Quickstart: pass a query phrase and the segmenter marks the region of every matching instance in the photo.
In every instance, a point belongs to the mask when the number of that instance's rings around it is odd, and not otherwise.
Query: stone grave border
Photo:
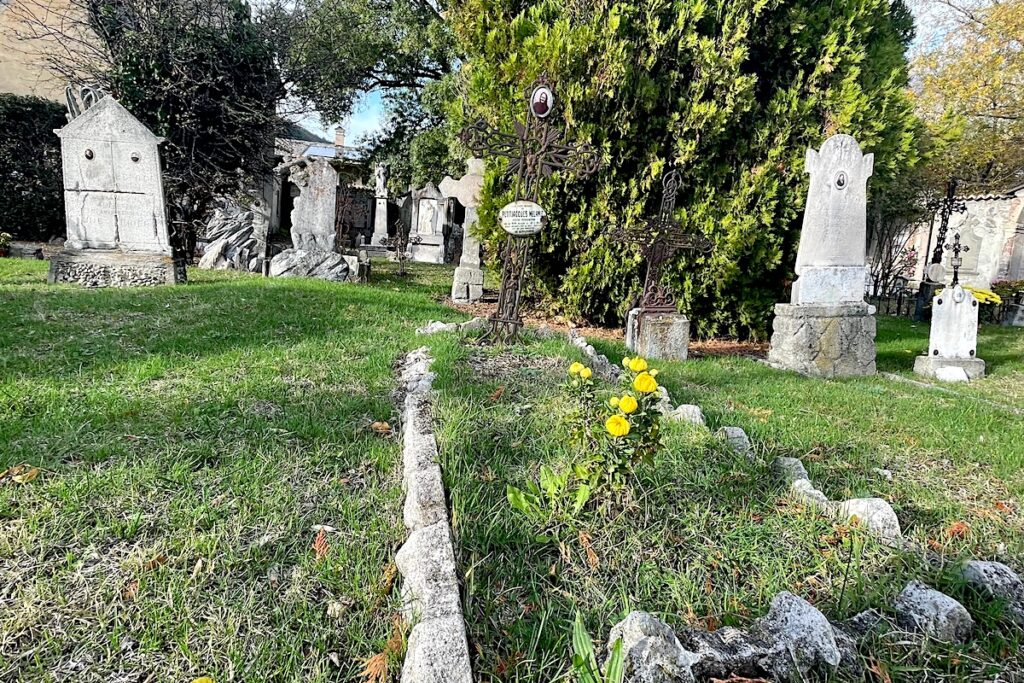
[[[429,369],[433,361],[426,346],[406,354],[399,368],[400,392],[404,393],[402,418],[404,503],[403,522],[410,534],[394,559],[402,578],[403,617],[411,626],[401,678],[401,683],[431,683],[435,681],[450,683],[472,683],[473,679],[452,536],[433,423],[433,381],[436,375]]]

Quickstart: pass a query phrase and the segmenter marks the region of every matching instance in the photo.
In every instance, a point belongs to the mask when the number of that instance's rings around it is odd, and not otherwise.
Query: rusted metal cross
[[[952,286],[959,285],[959,271],[963,264],[963,259],[960,253],[965,253],[971,250],[969,246],[961,244],[961,237],[960,233],[955,233],[952,244],[946,244],[944,249],[952,253],[951,264],[953,271]]]
[[[597,172],[600,160],[597,151],[588,144],[563,144],[563,130],[552,125],[552,113],[557,109],[553,89],[544,78],[533,85],[528,94],[528,112],[524,123],[517,121],[511,134],[492,128],[482,119],[462,131],[461,140],[479,158],[504,158],[508,160],[506,175],[514,178],[514,201],[525,200],[538,202],[540,182],[561,170],[582,178]],[[510,234],[504,249],[501,287],[496,311],[490,318],[490,329],[481,341],[485,343],[509,343],[515,341],[523,325],[519,310],[522,290],[530,258],[533,235],[522,236]]]
[[[657,216],[646,221],[643,230],[614,234],[638,244],[647,266],[643,292],[640,302],[641,315],[652,313],[677,313],[675,294],[671,286],[663,283],[662,278],[664,266],[681,250],[690,250],[706,253],[712,250],[713,244],[705,235],[682,233],[680,224],[674,217],[678,191],[681,184],[681,172],[677,169],[665,174],[660,210]]]

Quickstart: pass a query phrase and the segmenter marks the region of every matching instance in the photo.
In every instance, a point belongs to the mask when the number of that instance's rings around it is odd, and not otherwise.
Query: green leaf
[[[543,465],[540,470],[540,483],[541,487],[546,493],[550,500],[554,501],[558,493],[558,480],[552,469],[548,465]]]
[[[592,641],[584,626],[581,613],[577,612],[575,618],[572,634],[572,644],[576,655],[582,662],[576,669],[582,683],[600,683],[598,669]]]
[[[623,640],[618,638],[612,648],[611,653],[606,665],[605,678],[605,683],[621,683],[624,679],[624,661]]]
[[[575,501],[572,513],[574,516],[578,514],[586,504],[590,497],[592,492],[591,486],[586,485],[581,485],[576,492]]]

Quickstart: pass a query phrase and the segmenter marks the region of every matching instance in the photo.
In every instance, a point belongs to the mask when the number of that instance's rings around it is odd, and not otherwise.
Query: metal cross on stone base
[[[481,341],[485,343],[510,343],[516,340],[523,325],[519,310],[523,286],[529,264],[533,238],[547,223],[546,212],[537,204],[540,182],[558,171],[568,172],[579,178],[590,176],[600,167],[597,151],[588,144],[563,144],[563,131],[550,123],[557,104],[552,86],[543,78],[530,88],[525,123],[516,121],[512,135],[492,128],[482,119],[465,129],[460,136],[464,144],[479,158],[497,157],[509,160],[506,175],[514,177],[514,201],[501,210],[499,218],[503,228],[509,235],[504,249],[501,287],[496,311],[490,318],[489,330]]]
[[[643,290],[639,305],[630,311],[627,320],[626,342],[630,350],[651,358],[682,360],[687,357],[689,336],[689,319],[678,313],[675,293],[671,286],[662,281],[664,268],[679,251],[686,250],[710,252],[714,244],[704,235],[683,233],[680,223],[674,218],[677,196],[681,183],[681,172],[674,170],[665,175],[660,210],[656,217],[648,219],[641,230],[612,233],[616,238],[638,244],[647,266]]]
[[[956,287],[959,283],[959,273],[963,263],[963,259],[960,253],[965,253],[970,251],[970,247],[966,245],[961,245],[961,235],[956,233],[952,244],[945,245],[944,249],[952,253],[951,264],[953,271],[952,286]]]

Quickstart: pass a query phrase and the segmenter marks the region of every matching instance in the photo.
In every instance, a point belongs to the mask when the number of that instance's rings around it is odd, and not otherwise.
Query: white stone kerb
[[[469,683],[473,680],[464,618],[462,614],[455,554],[432,420],[434,374],[429,370],[432,361],[426,346],[408,353],[398,375],[404,394],[402,423],[404,508],[403,521],[410,534],[394,560],[402,578],[403,614],[412,626],[401,678],[402,683],[431,683],[438,681]]]

